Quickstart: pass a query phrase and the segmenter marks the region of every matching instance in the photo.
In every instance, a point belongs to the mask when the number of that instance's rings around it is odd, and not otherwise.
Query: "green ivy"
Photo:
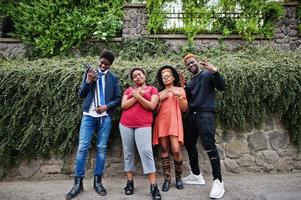
[[[208,6],[209,0],[196,1],[194,0],[184,0],[183,3],[183,8],[185,15],[183,20],[184,24],[183,30],[173,29],[177,32],[184,32],[188,39],[188,45],[193,45],[193,41],[196,35],[200,33],[221,33],[225,36],[235,33],[240,35],[245,39],[249,41],[254,40],[256,36],[260,35],[266,38],[271,38],[273,34],[275,22],[283,16],[284,10],[280,3],[263,0],[219,0],[217,5],[213,6]],[[162,30],[162,28],[164,21],[160,19],[163,15],[164,1],[160,0],[149,0],[147,3],[150,20],[148,26],[150,30],[155,30],[152,32],[157,33]],[[233,13],[237,13],[237,8],[240,8],[239,12],[239,16],[233,16]],[[154,20],[159,17],[159,22]],[[167,30],[170,33],[174,30]]]
[[[279,3],[272,2],[268,2],[264,0],[254,0],[248,1],[240,0],[237,5],[241,8],[242,12],[241,16],[236,21],[236,25],[234,31],[237,31],[244,38],[250,41],[254,40],[256,35],[261,35],[267,38],[271,38],[273,34],[274,28],[274,23],[283,16],[284,11],[282,7]]]
[[[95,30],[95,32],[93,33],[98,39],[106,41],[116,36],[116,32],[122,28],[122,22],[120,19],[120,17],[111,12],[110,12],[104,16],[102,20],[97,23]]]
[[[23,42],[32,45],[35,53],[38,57],[43,57],[66,53],[72,47],[77,47],[93,35],[99,39],[107,40],[109,38],[114,37],[116,33],[120,31],[121,25],[122,10],[121,10],[123,1],[119,0],[115,1],[100,1],[96,0],[82,1],[74,0],[70,1],[52,0],[35,0],[31,1],[25,0],[22,0],[12,3],[8,13],[12,17],[15,24],[16,31],[12,36],[21,38]]]
[[[202,1],[187,0],[183,2],[183,3],[185,15],[184,22],[184,32],[188,39],[188,44],[189,46],[193,46],[193,41],[195,37],[198,33],[204,33],[209,25],[209,21],[212,16],[213,12],[210,8],[205,7],[205,4],[208,3],[208,0]]]
[[[69,156],[72,151],[77,146],[80,121],[82,113],[81,100],[77,94],[81,82],[84,63],[97,63],[98,57],[86,57],[78,59],[64,59],[56,58],[31,61],[25,60],[1,60],[0,65],[0,169],[7,169],[18,164],[22,160],[37,157],[47,157],[53,152],[64,157]],[[206,58],[220,68],[220,72],[226,80],[226,91],[217,93],[217,118],[222,129],[235,129],[244,131],[246,126],[260,126],[265,119],[273,114],[279,115],[290,134],[293,142],[300,145],[301,139],[301,56],[299,52],[285,53],[266,48],[255,50],[243,50],[232,52],[216,49],[200,54],[198,58]],[[156,73],[160,66],[167,63],[177,66],[177,70],[183,70],[188,78],[189,74],[182,64],[182,58],[179,54],[170,56],[144,57],[138,62],[117,58],[111,69],[120,77],[122,89],[131,82],[129,72],[132,67],[139,65],[146,69],[148,83],[156,85]],[[113,131],[118,134],[118,122],[120,114],[120,109],[113,117],[114,125]]]
[[[162,26],[163,26],[166,20],[166,12],[162,9],[164,4],[165,1],[166,3],[166,0],[147,0],[146,3],[147,10],[149,17],[148,23],[147,26],[149,32],[152,33],[156,34],[158,31],[162,30]]]
[[[126,40],[122,42],[121,46],[119,46],[120,52],[119,50],[119,55],[121,59],[130,60],[140,60],[146,57],[151,57],[166,56],[170,54],[169,52],[168,46],[163,40],[155,39],[139,38],[141,39]]]

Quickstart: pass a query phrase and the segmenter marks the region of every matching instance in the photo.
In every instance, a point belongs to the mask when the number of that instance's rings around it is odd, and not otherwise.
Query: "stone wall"
[[[271,45],[278,49],[285,51],[290,51],[301,50],[301,40],[300,33],[298,33],[298,26],[297,11],[298,1],[293,1],[289,2],[283,3],[285,10],[285,14],[283,18],[278,22],[276,27],[274,36],[272,40],[267,40],[261,37],[257,37],[250,45],[247,41],[244,41],[240,35],[231,35],[224,39],[222,35],[208,34],[197,35],[195,39],[195,45],[197,49],[201,51],[210,48],[214,48],[218,47],[222,44],[231,49],[241,48],[242,47],[248,45],[252,47],[257,47],[262,46]],[[141,30],[141,28],[146,28],[147,20],[148,20],[147,13],[142,10],[146,10],[145,4],[127,4],[124,9],[124,21],[127,25],[123,29],[123,37],[128,38],[146,37],[151,38],[156,38],[163,39],[170,45],[171,49],[176,51],[186,44],[187,39],[184,34],[164,34],[148,35],[146,30]],[[140,13],[139,15],[135,15],[136,13]]]
[[[288,132],[283,127],[279,119],[275,117],[267,120],[262,128],[258,130],[254,129],[249,132],[241,134],[230,130],[225,136],[220,138],[220,153],[224,161],[222,161],[225,171],[237,173],[242,172],[288,172],[301,169],[301,154],[297,153],[297,148],[290,144]]]
[[[14,58],[19,56],[23,56],[25,52],[25,46],[20,40],[11,38],[0,38],[0,59],[3,58]]]
[[[2,37],[3,23],[3,16],[0,15],[0,39]]]
[[[287,132],[283,127],[278,117],[275,116],[268,119],[260,129],[249,128],[249,130],[245,132],[228,131],[226,132],[218,128],[216,137],[217,145],[221,159],[221,164],[223,173],[258,173],[291,172],[301,170],[301,153],[298,153],[297,148],[289,142],[289,137]],[[12,169],[6,177],[5,180],[28,179],[33,179],[37,180],[46,179],[66,178],[74,175],[74,170],[75,152],[65,160],[53,156],[49,159],[45,160],[41,159],[35,160],[29,162],[25,161],[18,167]],[[125,176],[123,161],[123,156],[121,140],[119,135],[111,135],[111,141],[109,145],[106,166],[105,176]],[[199,150],[199,162],[204,174],[210,175],[211,171],[210,162],[199,141],[197,146]],[[86,165],[86,177],[92,177],[95,164],[95,151],[89,152],[89,158]],[[187,153],[183,146],[182,151],[184,155],[184,175],[188,174],[190,169]],[[162,176],[162,171],[159,156],[159,149],[155,146],[154,151],[156,159],[157,170]],[[137,168],[137,174],[142,175],[142,169],[140,160],[137,154],[136,164]]]
[[[195,48],[200,51],[204,51],[208,49],[221,47],[220,46],[222,45],[227,48],[231,50],[240,49],[238,48],[247,47],[255,47],[255,48],[269,45],[273,45],[273,41],[257,37],[253,42],[249,43],[241,38],[241,36],[237,35],[232,35],[226,38],[223,38],[222,35],[212,34],[208,35],[197,35],[194,41]],[[172,35],[168,34],[158,34],[156,35],[150,35],[147,37],[151,38],[164,39],[164,40],[168,45],[171,50],[176,51],[177,51],[186,45],[187,39],[185,35],[183,34],[176,34]]]
[[[298,2],[287,2],[285,5],[285,16],[278,22],[274,37],[274,46],[279,49],[281,49],[285,51],[290,51],[288,50],[294,51],[297,49],[301,49],[301,44],[300,33],[298,33],[298,25],[297,12],[297,8]]]
[[[147,24],[148,18],[146,9],[145,4],[125,4],[123,8],[124,15],[123,20],[123,26],[122,37],[125,38],[131,38],[131,39],[147,35]]]
[[[268,40],[258,37],[250,44],[242,39],[239,35],[231,35],[224,39],[222,35],[208,34],[197,35],[195,39],[195,45],[197,49],[201,51],[206,49],[219,47],[221,44],[230,49],[235,49],[243,47],[247,45],[253,47],[257,47],[269,45],[273,46],[277,49],[284,51],[292,51],[301,50],[301,33],[298,32],[298,22],[296,14],[296,9],[298,5],[298,1],[291,1],[283,4],[285,9],[285,15],[277,24],[274,36],[272,40]],[[165,42],[169,44],[171,50],[177,51],[186,44],[187,40],[186,36],[183,34],[160,34],[152,35],[148,34],[147,29],[148,15],[147,17],[146,4],[125,4],[123,9],[124,13],[123,24],[122,38],[114,38],[112,42],[121,41],[124,39],[130,39],[142,37],[149,38],[157,38],[165,40]],[[25,51],[24,45],[18,40],[14,39],[0,38],[0,57],[7,57],[11,58],[19,55],[23,55]],[[106,46],[106,43],[101,41],[89,40],[86,46]]]

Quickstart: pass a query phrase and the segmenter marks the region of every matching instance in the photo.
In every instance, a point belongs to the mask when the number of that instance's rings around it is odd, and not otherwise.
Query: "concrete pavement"
[[[242,199],[251,200],[301,200],[301,173],[291,173],[289,174],[260,174],[226,175],[223,177],[225,184],[225,189],[226,191],[223,200],[238,200]],[[73,182],[72,178],[68,180],[27,181],[0,182],[0,200],[48,200],[65,199],[65,194],[71,189]],[[151,199],[149,191],[149,185],[146,178],[147,177],[139,176],[135,178],[135,191],[133,196],[126,196],[123,189],[127,179],[117,177],[104,179],[104,185],[107,189],[108,195],[104,197],[97,195],[92,188],[93,179],[88,179],[84,180],[84,192],[78,195],[78,197],[74,200],[92,200],[96,199],[111,200],[127,199],[138,200]],[[162,192],[161,190],[162,199],[167,200],[198,200],[209,199],[208,197],[211,187],[212,181],[209,175],[205,176],[206,184],[205,186],[185,185],[185,189],[181,190],[175,189],[174,182],[169,192]],[[159,177],[158,184],[161,188],[163,182],[163,178]]]

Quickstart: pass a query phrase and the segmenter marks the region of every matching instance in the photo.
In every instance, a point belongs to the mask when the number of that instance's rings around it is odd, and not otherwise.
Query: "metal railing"
[[[163,24],[163,29],[164,31],[168,30],[170,31],[174,30],[175,32],[183,30],[184,26],[185,26],[184,21],[189,19],[194,18],[195,22],[197,23],[202,21],[202,17],[200,14],[184,13],[185,12],[174,13],[168,12],[170,13],[166,13],[166,21],[164,25]],[[208,20],[207,24],[206,31],[213,31],[214,24],[218,21],[222,22],[223,20],[221,19],[230,20],[228,19],[232,19],[234,20],[239,18],[241,14],[240,12],[234,12],[236,13],[231,12],[233,13],[216,13]]]

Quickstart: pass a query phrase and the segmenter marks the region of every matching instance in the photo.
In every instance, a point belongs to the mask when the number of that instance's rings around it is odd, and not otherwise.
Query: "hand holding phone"
[[[87,77],[86,81],[88,84],[92,82],[93,81],[97,80],[97,72],[93,67],[91,64],[86,64],[85,67],[87,75]]]

